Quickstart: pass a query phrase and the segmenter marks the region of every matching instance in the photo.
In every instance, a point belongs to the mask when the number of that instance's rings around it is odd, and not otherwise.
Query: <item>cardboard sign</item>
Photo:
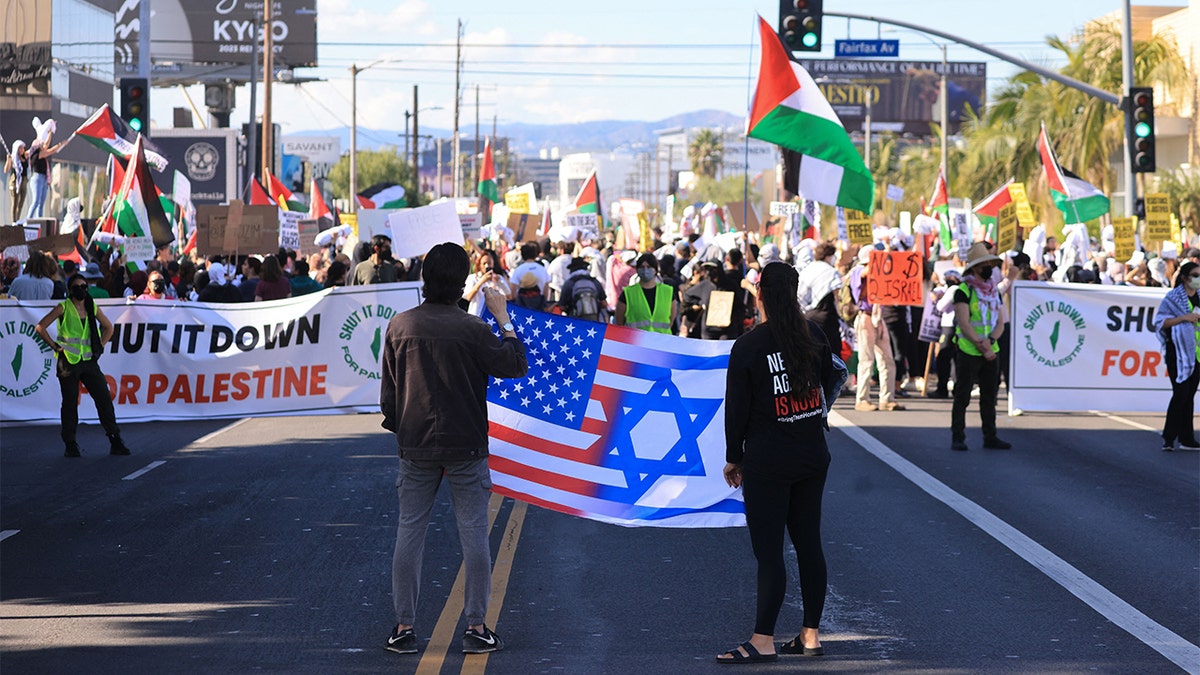
[[[279,243],[280,211],[275,205],[265,205],[257,206],[245,205],[243,209],[238,245],[235,251],[243,253],[273,254],[277,252]]]
[[[243,217],[243,212],[245,207],[244,203],[238,200],[231,200],[228,208],[225,227],[223,234],[222,247],[225,252],[234,252],[238,250],[239,246],[239,239],[241,235],[241,225]]]
[[[1114,258],[1121,263],[1127,261],[1132,257],[1135,250],[1135,241],[1136,219],[1132,217],[1112,219],[1114,238]]]
[[[885,251],[871,250],[867,274],[868,299],[871,304],[920,306],[924,303],[923,290],[923,260],[921,254],[915,251]]]
[[[395,212],[388,217],[392,232],[392,249],[395,257],[411,258],[425,255],[435,245],[448,242],[463,244],[462,227],[453,202],[444,202],[437,204]]]
[[[0,227],[0,249],[6,248],[10,246],[14,246],[25,245],[27,240],[25,228],[16,224],[15,226],[6,226]]]
[[[1013,204],[1015,204],[1017,209],[1016,215],[1018,224],[1027,232],[1037,225],[1031,206],[1028,200],[1025,183],[1013,182],[1008,189]]]
[[[1016,247],[1016,232],[1018,221],[1018,207],[1016,203],[1010,202],[999,209],[997,224],[996,245],[998,251],[1003,252],[1009,251]]]
[[[288,211],[280,213],[279,232],[279,236],[278,243],[280,247],[293,250],[300,251],[300,239],[299,222],[307,215],[300,212]]]
[[[320,247],[316,246],[315,239],[320,230],[319,220],[303,218],[297,222],[298,232],[298,243],[297,252],[301,255],[309,255],[319,251]]]
[[[871,217],[863,212],[850,209],[846,209],[845,215],[848,237],[851,244],[866,245],[873,244],[874,238]]]
[[[774,216],[789,216],[799,212],[801,206],[796,202],[787,202],[771,201],[769,208],[769,215]]]
[[[124,249],[126,260],[130,262],[153,260],[156,256],[155,248],[152,237],[148,236],[132,236],[125,239]]]
[[[224,253],[224,237],[228,215],[228,207],[215,205],[196,205],[196,248],[199,255],[206,256]]]
[[[707,327],[724,328],[730,326],[732,319],[732,313],[735,293],[731,291],[723,291],[715,290],[710,293],[705,322]]]
[[[1169,195],[1163,193],[1145,194],[1146,241],[1150,243],[1168,241],[1172,240],[1171,231],[1170,204]]]
[[[904,191],[902,187],[896,185],[888,184],[886,193],[887,199],[894,202],[903,201]]]
[[[761,232],[762,226],[753,206],[741,201],[731,202],[726,205],[726,211],[729,216],[729,222],[738,230],[742,230],[748,232]]]
[[[539,235],[539,229],[541,224],[541,220],[540,216],[529,214],[510,213],[507,222],[507,227],[513,231],[514,242],[519,243],[530,241],[536,241]]]

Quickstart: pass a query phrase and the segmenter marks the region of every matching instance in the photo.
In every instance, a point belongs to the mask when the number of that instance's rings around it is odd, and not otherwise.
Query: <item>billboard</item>
[[[263,12],[262,2],[231,0],[155,0],[151,29],[151,50],[155,73],[175,73],[186,78],[198,76],[206,68],[196,68],[200,64],[245,64],[247,76]],[[276,68],[313,67],[317,62],[316,0],[274,0],[272,27],[274,61]],[[117,8],[115,41],[117,77],[136,74],[138,66],[138,23],[140,0],[126,0]],[[241,79],[223,68],[219,79]]]
[[[50,91],[51,59],[51,21],[41,19],[51,13],[50,0],[34,0],[4,11],[4,20],[0,22],[0,95],[45,95]]]
[[[237,145],[237,131],[233,129],[164,129],[155,131],[154,142],[169,160],[168,169],[162,172],[152,172],[156,185],[165,194],[172,194],[174,171],[177,170],[190,181],[192,203],[198,205],[220,205],[238,196]]]
[[[848,131],[862,130],[866,117],[866,103],[869,95],[871,103],[872,129],[926,135],[930,134],[930,126],[940,115],[940,75],[942,67],[941,61],[921,61],[846,59],[827,60],[799,59],[799,63],[809,71]],[[956,133],[970,108],[981,112],[986,99],[986,64],[981,62],[948,62],[947,79],[949,128],[952,133]]]

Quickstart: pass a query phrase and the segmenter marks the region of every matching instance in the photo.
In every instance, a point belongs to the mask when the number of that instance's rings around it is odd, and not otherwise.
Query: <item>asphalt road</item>
[[[64,459],[54,426],[7,426],[0,433],[0,671],[15,673],[231,673],[258,672],[352,673],[723,673],[713,656],[750,636],[754,606],[754,563],[745,529],[668,530],[619,528],[495,498],[493,623],[508,649],[485,657],[458,654],[458,544],[447,493],[439,495],[430,532],[418,626],[423,654],[402,657],[382,649],[391,626],[390,563],[396,509],[394,444],[373,415],[125,424],[131,457],[110,457],[99,427],[82,428],[83,458]],[[1010,451],[982,450],[974,409],[967,454],[949,451],[949,402],[909,398],[909,411],[858,413],[844,400],[837,405],[822,529],[831,582],[822,631],[826,657],[787,657],[756,671],[947,673],[1147,673],[1200,671],[1200,454],[1159,450],[1158,417],[1030,414],[1000,420],[1001,435],[1016,446]],[[788,639],[798,630],[801,614],[794,568],[776,639]]]

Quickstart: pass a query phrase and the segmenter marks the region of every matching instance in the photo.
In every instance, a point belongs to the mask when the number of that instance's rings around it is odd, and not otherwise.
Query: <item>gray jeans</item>
[[[490,592],[491,563],[488,522],[488,507],[492,485],[486,457],[474,460],[450,463],[401,459],[397,483],[399,514],[392,574],[392,589],[395,613],[399,624],[412,626],[415,620],[426,534],[436,493],[444,475],[450,486],[465,568],[464,617],[468,626],[483,624]]]

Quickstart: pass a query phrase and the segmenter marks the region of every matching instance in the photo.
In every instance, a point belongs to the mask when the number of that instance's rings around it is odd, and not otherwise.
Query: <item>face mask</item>
[[[637,273],[638,277],[643,281],[650,281],[655,279],[656,275],[656,271],[650,268],[638,268]]]
[[[1189,277],[1188,282],[1188,286],[1193,290],[1200,290],[1200,278]]]
[[[985,267],[980,270],[978,275],[980,279],[985,281],[989,280],[992,276],[993,270],[995,268],[988,266],[990,267]]]
[[[165,280],[157,280],[152,281],[151,284],[152,289],[157,293],[162,293],[165,289],[166,285]]]
[[[85,299],[89,295],[87,286],[76,286],[71,288],[71,294],[74,299],[81,300]]]

